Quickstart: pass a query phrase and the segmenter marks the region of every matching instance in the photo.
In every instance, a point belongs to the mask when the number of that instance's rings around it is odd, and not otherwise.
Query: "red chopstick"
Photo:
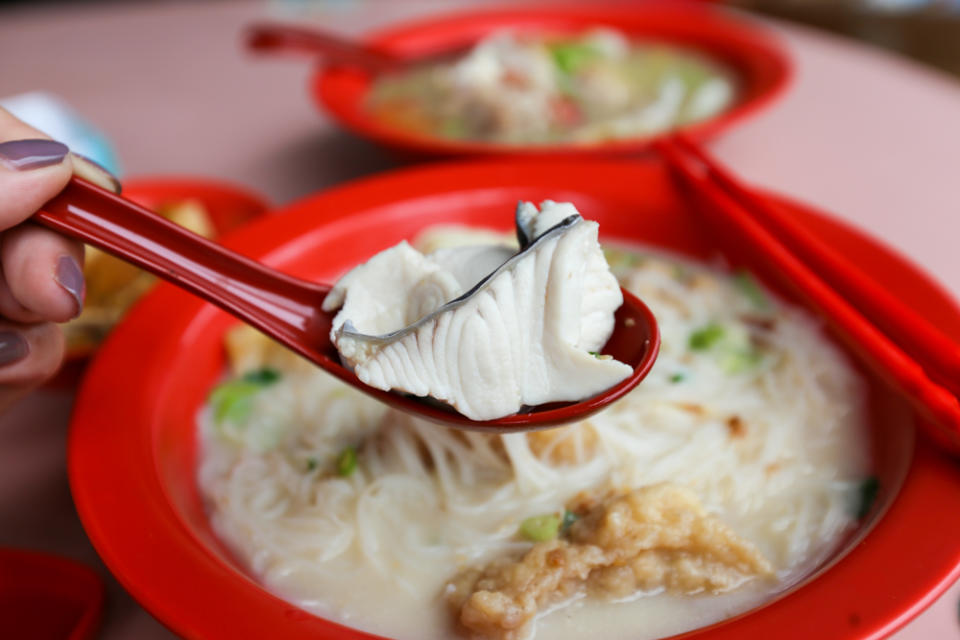
[[[856,267],[792,218],[783,214],[771,203],[742,185],[729,173],[686,136],[677,136],[676,143],[684,150],[692,154],[706,167],[709,174],[729,193],[735,193],[753,215],[766,229],[825,280],[866,317],[889,336],[895,336],[900,347],[920,363],[931,377],[956,394],[960,394],[960,346],[924,317],[892,295],[875,280]]]
[[[919,422],[936,440],[954,453],[960,453],[960,403],[956,394],[958,379],[954,371],[960,371],[960,347],[918,314],[884,291],[857,268],[740,182],[687,138],[677,137],[657,143],[657,148],[677,176],[701,206],[698,211],[724,232],[733,234],[756,257],[758,266],[768,269],[788,286],[810,307],[820,313],[841,339],[878,375],[901,393],[925,419]]]

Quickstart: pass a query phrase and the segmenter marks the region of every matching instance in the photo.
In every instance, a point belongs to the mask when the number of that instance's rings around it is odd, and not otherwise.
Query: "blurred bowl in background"
[[[700,139],[710,137],[751,116],[770,103],[785,89],[791,76],[791,64],[785,51],[767,31],[722,9],[695,4],[644,3],[631,5],[591,6],[550,5],[487,11],[463,12],[409,23],[367,36],[364,43],[406,59],[434,59],[444,54],[464,51],[488,35],[506,29],[519,34],[579,34],[596,27],[610,27],[633,40],[662,43],[698,52],[730,68],[737,78],[737,95],[732,106],[709,118],[679,128]],[[514,155],[535,156],[625,154],[645,150],[657,135],[592,142],[571,142],[519,145],[446,138],[396,127],[370,111],[367,100],[376,77],[358,68],[320,66],[313,76],[312,91],[317,104],[342,125],[360,136],[412,156],[461,155]]]

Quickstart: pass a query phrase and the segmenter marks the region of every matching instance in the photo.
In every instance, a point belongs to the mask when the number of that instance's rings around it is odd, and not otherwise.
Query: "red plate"
[[[737,71],[742,80],[741,95],[735,106],[712,118],[682,129],[701,140],[715,134],[766,106],[787,86],[791,73],[790,62],[783,48],[766,32],[746,21],[733,18],[723,9],[693,4],[663,3],[621,4],[608,6],[540,6],[492,11],[463,12],[413,23],[379,32],[366,38],[366,42],[403,57],[416,58],[464,49],[493,31],[508,27],[520,30],[557,33],[576,32],[595,26],[613,27],[633,37],[661,40],[697,49],[721,60]],[[314,75],[312,90],[317,103],[342,124],[359,135],[396,149],[417,155],[466,155],[470,154],[571,155],[632,153],[649,147],[653,137],[580,145],[569,143],[523,146],[449,140],[401,130],[383,123],[369,113],[364,104],[372,77],[359,69],[321,67]]]
[[[143,301],[108,340],[84,384],[75,409],[68,450],[70,481],[80,516],[93,543],[116,576],[147,609],[176,632],[188,637],[371,638],[297,609],[261,588],[214,538],[195,485],[196,413],[223,368],[222,334],[234,321],[221,311],[165,284]],[[343,270],[431,224],[455,222],[509,228],[517,199],[573,200],[586,217],[599,220],[603,236],[656,244],[703,258],[713,254],[711,243],[659,163],[609,161],[469,163],[404,170],[361,181],[294,203],[282,214],[257,221],[228,239],[227,245],[291,273],[329,281]],[[866,640],[892,632],[936,598],[960,573],[960,466],[921,439],[917,440],[904,404],[872,381],[872,432],[874,467],[882,488],[869,519],[825,568],[783,597],[737,618],[686,636],[712,640],[821,639]],[[796,218],[850,256],[953,336],[960,338],[960,311],[941,289],[908,262],[860,232],[801,205],[785,202]]]
[[[62,557],[44,553],[15,549],[0,549],[0,638],[29,638],[33,640],[83,640],[94,637],[100,620],[104,599],[104,585],[95,572],[86,566]]]

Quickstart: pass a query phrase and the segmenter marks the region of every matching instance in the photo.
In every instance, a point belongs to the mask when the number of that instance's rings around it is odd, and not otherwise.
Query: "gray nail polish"
[[[30,350],[27,341],[21,334],[14,331],[0,331],[0,366],[5,366],[14,363],[23,359],[28,355]]]
[[[75,259],[72,256],[64,255],[59,258],[56,268],[55,275],[55,281],[73,297],[77,305],[77,309],[76,313],[78,316],[83,307],[83,302],[85,294],[85,281],[81,268]]]
[[[30,170],[58,164],[63,161],[69,150],[67,146],[59,142],[45,139],[24,139],[0,143],[0,163],[13,170]]]

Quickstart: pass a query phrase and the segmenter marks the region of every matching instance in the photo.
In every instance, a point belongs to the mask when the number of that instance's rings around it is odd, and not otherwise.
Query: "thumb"
[[[26,138],[0,142],[0,193],[4,194],[0,206],[0,229],[8,229],[24,221],[64,188],[72,174],[72,163],[68,157],[68,148],[61,143],[41,138]]]
[[[0,193],[3,197],[0,201],[0,230],[11,228],[28,218],[66,186],[71,174],[75,174],[114,192],[119,192],[119,184],[111,174],[95,163],[82,156],[70,153],[66,145],[49,139],[45,134],[21,121],[0,107]]]
[[[10,228],[25,220],[34,213],[47,201],[60,192],[67,183],[73,170],[68,148],[61,143],[51,140],[40,132],[17,119],[5,110],[0,109],[0,193],[4,194],[0,202],[0,230]]]

